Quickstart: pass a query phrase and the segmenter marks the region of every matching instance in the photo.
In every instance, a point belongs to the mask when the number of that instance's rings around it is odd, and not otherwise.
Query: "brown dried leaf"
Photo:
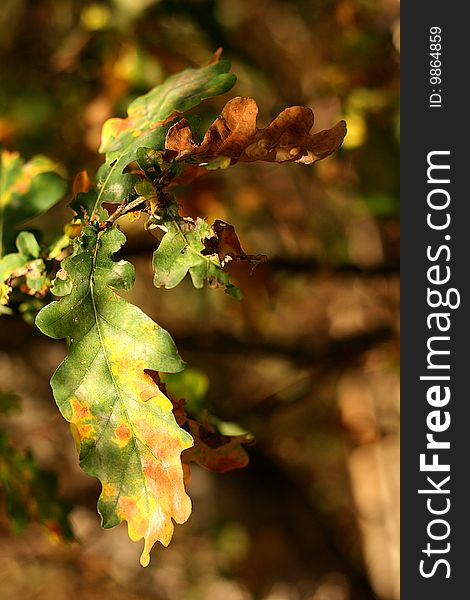
[[[227,103],[219,116],[209,128],[200,144],[196,144],[189,124],[186,119],[182,119],[169,129],[164,147],[169,151],[176,152],[178,158],[190,158],[200,163],[209,163],[221,157],[229,157],[232,164],[236,162],[250,162],[258,160],[273,162],[295,162],[310,164],[327,157],[339,148],[346,133],[346,123],[342,120],[332,128],[312,134],[309,133],[314,123],[314,115],[311,109],[300,106],[286,107],[265,129],[258,129],[257,122],[258,106],[252,98],[236,97]]]
[[[230,260],[247,260],[253,265],[266,261],[266,255],[247,255],[241,247],[240,242],[233,226],[217,219],[212,226],[213,236],[205,239],[204,242],[206,249],[201,253],[206,254],[213,254],[217,253],[220,261],[224,264]]]
[[[171,401],[173,405],[173,413],[179,426],[189,431],[194,441],[194,446],[181,454],[185,486],[190,481],[190,470],[189,463],[194,462],[205,468],[214,472],[222,473],[247,466],[249,462],[249,455],[243,447],[254,444],[254,438],[248,434],[231,436],[219,434],[205,419],[203,424],[187,416],[185,399],[177,400],[169,395]],[[165,383],[159,382],[158,373],[147,371],[163,392],[167,394]]]
[[[184,463],[195,462],[205,468],[214,472],[223,473],[231,470],[245,467],[249,462],[249,457],[243,446],[253,444],[253,439],[246,435],[228,436],[222,435],[216,432],[208,425],[203,425],[192,419],[187,419],[187,423],[190,433],[194,440],[194,447],[184,451],[182,454],[182,460]]]

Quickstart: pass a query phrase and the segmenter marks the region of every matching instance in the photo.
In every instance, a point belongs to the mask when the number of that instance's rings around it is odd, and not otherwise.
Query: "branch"
[[[139,206],[145,202],[145,200],[142,196],[137,198],[128,204],[121,204],[114,212],[105,222],[111,224],[119,218],[124,215],[135,210]]]

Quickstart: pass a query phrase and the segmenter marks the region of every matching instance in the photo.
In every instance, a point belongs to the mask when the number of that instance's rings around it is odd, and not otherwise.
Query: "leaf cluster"
[[[76,215],[53,246],[43,251],[31,231],[22,231],[16,240],[17,252],[11,252],[15,226],[53,205],[62,196],[65,186],[55,167],[41,157],[24,164],[17,155],[3,152],[0,176],[0,266],[1,304],[10,304],[13,287],[47,302],[49,291],[56,299],[40,309],[35,325],[47,336],[68,341],[68,355],[54,373],[51,383],[57,405],[65,419],[70,423],[83,469],[103,484],[98,506],[105,529],[127,520],[130,539],[145,541],[140,564],[147,566],[154,542],[170,543],[174,522],[186,522],[192,507],[186,488],[189,461],[218,472],[245,466],[249,459],[244,447],[253,440],[246,436],[222,436],[207,418],[198,421],[188,414],[182,398],[169,395],[157,374],[181,372],[185,366],[169,333],[119,294],[132,288],[135,270],[129,262],[113,258],[127,240],[116,222],[125,216],[133,220],[145,216],[145,229],[160,231],[160,242],[153,255],[154,286],[171,289],[189,275],[195,288],[222,287],[231,297],[242,298],[225,269],[227,262],[241,260],[255,265],[266,257],[244,253],[233,226],[217,219],[214,223],[183,214],[173,192],[175,184],[186,182],[208,170],[224,168],[241,161],[298,162],[308,165],[329,155],[341,145],[346,129],[343,120],[331,129],[311,134],[314,118],[309,107],[287,107],[264,129],[257,128],[257,105],[251,98],[235,98],[228,102],[199,144],[195,142],[187,112],[207,98],[225,93],[236,83],[228,62],[217,53],[206,67],[182,71],[131,103],[126,118],[112,118],[104,124],[100,150],[106,157],[93,182],[83,173],[76,178],[71,206]]]

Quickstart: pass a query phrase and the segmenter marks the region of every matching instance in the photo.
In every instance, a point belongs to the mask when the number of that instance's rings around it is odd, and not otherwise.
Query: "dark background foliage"
[[[150,254],[156,243],[139,222],[124,224],[129,241],[124,253],[137,266],[137,283],[129,297],[172,333],[184,360],[205,374],[196,381],[209,383],[205,401],[210,411],[225,421],[226,431],[246,430],[256,435],[249,468],[218,476],[194,468],[190,489],[194,512],[187,524],[178,527],[169,549],[155,548],[151,565],[145,572],[138,565],[139,546],[128,540],[124,526],[108,532],[101,532],[95,506],[99,485],[79,471],[70,432],[56,409],[47,381],[66,349],[42,336],[17,317],[1,317],[0,388],[21,394],[23,412],[2,421],[18,448],[32,447],[41,466],[56,471],[62,495],[74,506],[71,519],[81,543],[54,544],[36,524],[15,538],[5,517],[0,517],[1,597],[11,599],[110,598],[176,600],[361,600],[398,598],[398,135],[398,0],[164,0],[115,0],[91,2],[75,0],[3,0],[0,7],[0,144],[27,157],[40,152],[62,163],[70,180],[83,167],[93,174],[103,158],[97,154],[102,123],[110,116],[122,116],[129,101],[183,67],[203,65],[220,45],[239,79],[233,91],[202,106],[203,125],[211,122],[227,99],[235,95],[251,95],[259,102],[261,127],[287,105],[302,104],[314,109],[317,129],[329,127],[342,117],[348,121],[348,136],[339,153],[314,166],[262,164],[240,165],[204,176],[179,193],[185,213],[234,223],[246,253],[267,253],[269,261],[253,270],[237,263],[230,269],[246,295],[239,304],[219,290],[193,290],[189,281],[174,290],[155,290],[151,285]],[[70,217],[68,198],[42,221],[60,224]]]

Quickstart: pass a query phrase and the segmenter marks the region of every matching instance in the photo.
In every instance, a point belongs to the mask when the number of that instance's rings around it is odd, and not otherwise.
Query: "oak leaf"
[[[244,447],[253,444],[253,438],[247,435],[239,435],[231,436],[223,435],[215,431],[211,425],[207,424],[202,424],[191,418],[186,421],[190,433],[194,440],[194,446],[185,451],[182,455],[182,460],[187,463],[191,462],[195,462],[201,466],[213,472],[222,473],[247,466],[249,462],[249,457]]]
[[[105,153],[105,162],[100,168],[97,175],[97,188],[82,196],[81,201],[86,209],[88,220],[93,221],[103,202],[112,203],[120,203],[130,197],[138,180],[135,174],[125,172],[126,167],[138,158],[138,150],[142,147],[151,148],[155,150],[164,150],[165,136],[170,125],[182,113],[196,106],[205,99],[224,93],[234,85],[236,77],[230,73],[230,62],[220,59],[217,53],[213,61],[207,66],[194,69],[188,69],[171,76],[146,94],[135,99],[128,107],[128,116],[124,118],[113,118],[106,121],[103,127],[100,152]]]
[[[267,260],[266,255],[247,255],[242,248],[238,237],[233,226],[220,220],[216,220],[212,227],[213,236],[205,239],[204,242],[206,248],[202,254],[217,254],[222,265],[226,263],[230,260],[246,260],[254,266],[259,263]]]
[[[194,286],[201,289],[206,281],[212,287],[222,286],[228,294],[236,298],[241,298],[241,291],[230,282],[230,275],[222,270],[223,265],[215,250],[208,253],[204,241],[214,236],[214,232],[208,223],[199,217],[195,220],[188,217],[184,218],[180,217],[176,209],[167,211],[164,223],[165,234],[153,256],[154,278],[154,286],[171,289],[177,286],[189,272]]]
[[[194,462],[213,472],[222,473],[245,467],[249,464],[249,456],[244,447],[252,445],[256,442],[251,434],[225,435],[219,432],[213,424],[209,422],[209,414],[204,410],[204,418],[202,423],[195,419],[188,416],[185,399],[176,397],[171,393],[169,396],[173,405],[173,413],[179,425],[186,428],[190,433],[194,441],[194,445],[183,452],[181,458],[184,466]],[[167,388],[158,375],[154,372],[152,376],[163,392],[167,394]],[[188,468],[185,473],[185,483],[189,483],[190,471]]]
[[[0,305],[7,305],[9,302],[9,295],[11,291],[10,280],[16,277],[25,277],[25,291],[29,294],[33,295],[40,292],[44,293],[47,279],[45,263],[40,256],[40,248],[32,232],[22,231],[18,236],[16,242],[18,252],[7,254],[0,259]]]
[[[51,383],[57,404],[65,419],[71,423],[80,451],[80,463],[85,472],[101,480],[102,490],[98,505],[104,528],[111,528],[126,519],[130,538],[135,541],[145,538],[140,564],[147,566],[151,548],[157,540],[168,546],[174,529],[172,518],[178,523],[186,521],[191,511],[191,502],[184,489],[181,452],[193,444],[191,436],[178,426],[172,412],[172,405],[145,370],[178,372],[184,365],[169,334],[140,310],[118,295],[117,290],[128,290],[133,286],[134,270],[131,264],[122,260],[115,262],[112,255],[125,243],[125,236],[116,228],[99,231],[89,225],[76,241],[74,253],[63,261],[52,291],[61,298],[42,309],[36,320],[37,327],[49,337],[69,339],[69,353],[53,375]]]
[[[263,129],[257,127],[258,107],[254,99],[243,97],[237,97],[227,102],[220,115],[209,128],[200,144],[195,143],[190,125],[185,119],[181,119],[168,130],[165,142],[165,149],[175,154],[176,158],[188,160],[193,163],[205,164],[209,167],[214,163],[220,167],[228,164],[223,158],[229,159],[232,164],[238,162],[250,162],[258,160],[281,163],[286,162],[295,162],[310,164],[327,157],[339,148],[346,133],[346,121],[340,121],[333,128],[310,134],[314,121],[314,115],[311,109],[303,106],[294,106],[286,108]]]
[[[66,185],[59,173],[60,169],[55,163],[43,156],[35,156],[28,162],[24,162],[18,153],[1,150],[0,155],[0,258],[6,253],[14,250],[14,242],[17,235],[17,226],[27,220],[48,210],[61,198],[65,191]]]

